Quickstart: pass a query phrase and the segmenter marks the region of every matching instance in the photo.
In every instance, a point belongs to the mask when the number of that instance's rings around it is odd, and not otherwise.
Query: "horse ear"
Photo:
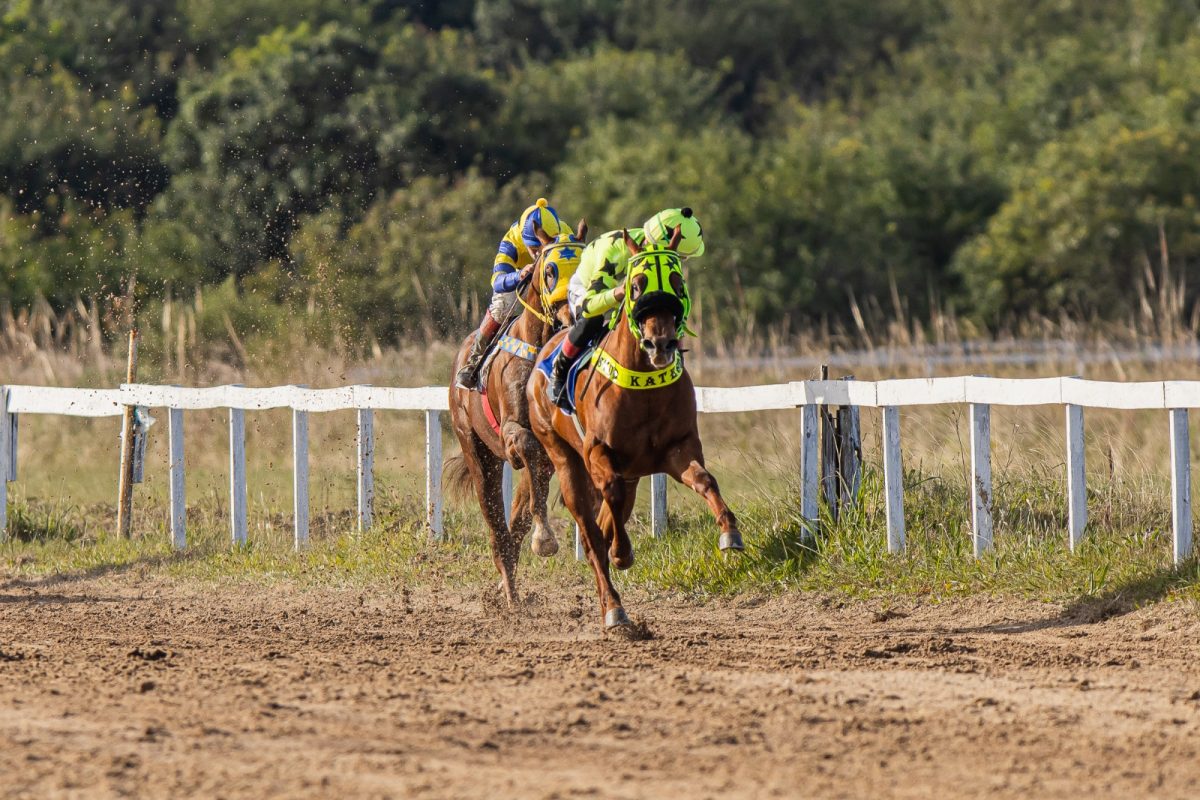
[[[667,246],[671,250],[677,250],[682,237],[682,225],[677,225],[674,230]]]
[[[544,245],[550,244],[554,239],[544,231],[540,224],[535,223],[534,228],[534,232],[539,241]]]
[[[626,245],[631,255],[634,256],[638,255],[641,251],[641,247],[636,242],[630,235],[627,229],[623,229],[622,233]]]
[[[588,230],[588,226],[585,219],[581,218],[576,227],[576,239],[581,243],[586,242]]]

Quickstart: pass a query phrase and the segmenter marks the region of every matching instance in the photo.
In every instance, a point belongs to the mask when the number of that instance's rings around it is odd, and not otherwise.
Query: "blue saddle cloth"
[[[569,369],[564,390],[567,400],[568,408],[562,409],[567,416],[575,416],[575,406],[576,386],[580,373],[590,365],[590,357],[595,346],[586,349]],[[546,358],[537,363],[536,368],[546,376],[548,381],[552,378],[553,363],[560,353],[562,348],[562,341],[554,348]]]

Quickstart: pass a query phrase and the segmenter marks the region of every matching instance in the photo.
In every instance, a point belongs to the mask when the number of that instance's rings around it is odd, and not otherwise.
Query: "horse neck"
[[[527,309],[523,307],[520,314],[511,331],[512,335],[524,341],[540,346],[546,342],[552,334],[552,328]],[[540,290],[540,284],[535,279],[526,287],[522,298],[529,307],[544,313],[541,305]]]

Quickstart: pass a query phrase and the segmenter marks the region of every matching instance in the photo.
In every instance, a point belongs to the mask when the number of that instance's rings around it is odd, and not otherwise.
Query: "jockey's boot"
[[[489,312],[485,317],[477,333],[471,349],[463,365],[456,374],[456,386],[462,389],[470,391],[478,388],[478,377],[481,366],[495,335],[499,329],[499,325],[493,321]]]
[[[564,410],[570,410],[572,398],[567,397],[566,383],[569,370],[576,360],[576,356],[569,356],[564,352],[560,352],[553,363],[551,377],[547,389],[547,395],[558,407]]]

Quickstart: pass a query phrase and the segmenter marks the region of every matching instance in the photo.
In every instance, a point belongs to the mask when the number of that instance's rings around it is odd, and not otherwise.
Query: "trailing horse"
[[[531,434],[525,388],[534,366],[535,355],[556,329],[570,321],[565,302],[568,282],[578,265],[587,227],[581,219],[576,237],[564,234],[552,239],[538,230],[544,245],[529,281],[517,289],[520,299],[514,318],[504,322],[494,345],[495,350],[480,376],[478,392],[461,389],[450,382],[449,399],[451,422],[462,449],[462,457],[489,529],[492,554],[501,578],[501,588],[510,605],[517,602],[515,572],[521,543],[533,525],[532,551],[539,556],[551,556],[559,549],[547,513],[547,497],[552,468],[539,441]],[[523,472],[514,492],[510,526],[505,521],[502,492],[502,472],[505,461]],[[456,356],[451,375],[456,374],[478,332],[467,336]]]
[[[557,471],[564,501],[583,533],[583,542],[596,579],[602,617],[607,627],[625,626],[630,622],[610,578],[609,563],[623,570],[633,565],[633,550],[625,527],[633,509],[639,478],[665,472],[705,498],[721,529],[721,550],[742,550],[742,538],[734,515],[721,496],[715,479],[706,469],[698,430],[694,386],[684,365],[678,339],[685,331],[690,302],[677,252],[681,229],[676,228],[668,246],[642,250],[625,232],[625,242],[632,255],[625,285],[625,296],[613,322],[614,327],[587,359],[593,366],[567,385],[576,410],[573,418],[546,396],[546,374],[539,369],[527,387],[531,426]],[[566,334],[557,334],[544,347],[538,360],[547,363]]]

